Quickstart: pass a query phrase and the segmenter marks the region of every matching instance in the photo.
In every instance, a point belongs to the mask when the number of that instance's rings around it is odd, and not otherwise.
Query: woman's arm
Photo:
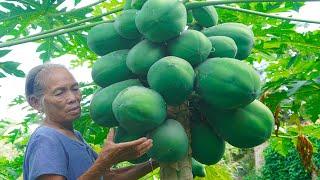
[[[112,165],[120,162],[129,160],[137,158],[141,156],[147,152],[151,148],[152,144],[152,140],[145,138],[141,138],[137,140],[128,142],[120,143],[116,144],[113,140],[114,136],[114,131],[115,130],[111,129],[107,137],[105,145],[93,166],[86,172],[77,179],[82,180],[92,180],[99,179],[104,176],[106,179],[110,179],[114,177],[114,174],[110,173],[110,169]]]

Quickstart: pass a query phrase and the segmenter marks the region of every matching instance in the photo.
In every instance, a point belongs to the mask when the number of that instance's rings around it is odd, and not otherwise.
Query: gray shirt
[[[45,126],[39,126],[32,135],[29,141],[26,149],[24,162],[23,167],[23,174],[24,180],[33,180],[40,176],[44,174],[54,174],[63,176],[69,180],[75,180],[85,172],[92,166],[94,162],[97,157],[97,155],[91,148],[84,140],[79,132],[75,131],[76,135],[80,141],[73,140],[60,132],[52,128]]]

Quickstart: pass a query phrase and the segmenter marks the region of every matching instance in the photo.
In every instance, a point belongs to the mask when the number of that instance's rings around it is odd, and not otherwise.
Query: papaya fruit
[[[212,6],[203,6],[205,7],[201,7],[192,9],[192,12],[193,16],[197,23],[204,27],[209,27],[217,25],[218,21],[218,15],[215,8]]]
[[[147,0],[132,0],[131,5],[131,7],[136,9],[140,10],[144,4]]]
[[[229,37],[225,36],[212,36],[208,38],[211,42],[212,46],[212,50],[209,56],[210,58],[217,57],[226,57],[233,58],[236,56],[237,52],[237,46],[233,39]]]
[[[133,141],[138,139],[142,137],[143,136],[131,135],[127,132],[122,127],[118,127],[116,128],[115,129],[115,135],[114,139],[115,143],[119,143]],[[134,159],[127,161],[133,164],[136,164],[148,161],[150,159],[147,154],[145,154],[135,159]]]
[[[147,75],[148,71],[153,64],[157,61],[164,57],[166,55],[166,51],[165,47],[160,44],[151,42],[147,40],[143,40],[132,48],[129,52],[126,61],[126,63],[129,69],[134,73],[138,75]]]
[[[167,104],[172,105],[178,105],[184,102],[192,92],[194,83],[195,75],[194,71],[192,67],[188,62],[183,59],[173,56],[168,56],[161,59],[152,65],[147,75],[148,83],[150,87],[162,95]]]
[[[212,45],[209,39],[204,35],[200,32],[195,30],[185,30],[180,36],[175,39],[168,42],[168,51],[171,56],[174,56],[182,58],[189,62],[192,66],[195,66],[206,60],[210,53],[212,48]]]
[[[185,29],[187,21],[187,14],[185,6],[178,0],[149,0],[144,3],[141,9],[137,14],[135,22],[138,29],[140,33],[144,35],[148,40],[155,42],[164,42],[175,37],[179,36],[181,32]]]
[[[225,149],[225,141],[220,137],[216,134],[214,132],[210,127],[210,126],[202,122],[198,122],[196,123],[192,123],[191,126],[191,139],[192,157],[196,160],[203,164],[210,165],[216,164],[223,156]],[[226,131],[230,131],[227,128]]]
[[[160,163],[172,163],[180,160],[187,155],[188,149],[188,138],[183,127],[182,126],[178,121],[172,119],[168,119],[162,124],[158,127],[149,133],[149,139],[150,137],[153,141],[153,145],[149,151],[147,152],[148,156],[154,159]]]
[[[264,104],[257,100],[256,100],[246,106],[231,110],[217,110],[207,105],[202,108],[208,121],[215,130],[220,134],[223,139],[233,146],[240,148],[251,148],[255,146],[259,145],[266,141],[271,135],[272,131],[274,127],[274,118],[272,112]]]
[[[163,99],[160,94],[153,90],[143,87],[135,86],[131,86],[121,91],[116,97],[112,104],[113,112],[115,116],[121,127],[123,127],[127,132],[131,134],[140,135],[145,133],[155,128],[165,121],[166,115],[166,105]]]
[[[114,23],[104,23],[93,27],[88,33],[87,40],[88,47],[95,53],[100,56],[102,56],[114,51],[119,50],[125,49],[129,49],[139,42],[140,39],[134,39],[132,40],[124,38],[118,34],[114,27]]]
[[[106,87],[114,83],[129,79],[135,78],[135,76],[128,68],[126,64],[126,58],[128,54],[129,50],[118,50],[101,57],[93,64],[92,71],[92,78],[96,84],[97,84],[102,87]]]
[[[204,166],[204,165],[197,161],[193,158],[192,159],[192,171],[193,177],[204,177],[206,176],[206,172]]]
[[[92,99],[90,103],[90,114],[93,121],[100,125],[104,127],[111,127],[118,126],[118,123],[115,118],[112,109],[112,103],[119,92],[128,87],[133,86],[138,86],[142,84],[136,79],[130,79],[124,81],[113,84],[107,87],[102,89],[95,94]]]
[[[202,32],[208,37],[213,36],[226,36],[232,38],[235,42],[237,46],[238,50],[235,58],[241,60],[247,58],[250,54],[252,50],[254,43],[254,35],[251,29],[247,26],[243,24],[239,23],[223,23],[203,30]]]
[[[138,11],[139,10],[134,9],[130,9],[130,10],[123,11],[123,13],[117,17],[114,23],[115,30],[116,30],[118,34],[127,39],[137,39],[142,37],[142,36],[137,29],[135,22],[135,18]]]
[[[196,68],[196,81],[195,86],[196,92],[200,95],[203,100],[212,105],[216,108],[221,109],[231,109],[245,106],[254,101],[256,97],[260,94],[261,88],[259,75],[257,73],[253,68],[244,62],[231,58],[211,58],[204,62]]]

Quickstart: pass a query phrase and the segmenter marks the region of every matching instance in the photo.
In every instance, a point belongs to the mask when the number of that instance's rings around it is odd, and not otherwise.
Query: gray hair
[[[44,79],[50,74],[48,73],[51,69],[58,68],[62,68],[67,69],[66,67],[60,64],[56,64],[46,63],[45,64],[39,65],[31,69],[28,74],[26,78],[25,89],[25,94],[27,102],[28,102],[30,106],[31,104],[30,98],[33,96],[39,98],[41,103],[41,107],[43,104],[43,96],[45,87],[44,86]]]

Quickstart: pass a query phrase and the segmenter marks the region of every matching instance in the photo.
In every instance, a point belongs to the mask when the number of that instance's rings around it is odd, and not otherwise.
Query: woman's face
[[[44,91],[44,100],[43,98],[44,111],[47,119],[52,120],[56,122],[70,122],[74,120],[80,116],[81,112],[80,102],[81,100],[81,94],[79,90],[79,86],[77,82],[69,71],[63,68],[54,68],[49,70],[48,76],[45,78],[44,85],[45,86]]]

